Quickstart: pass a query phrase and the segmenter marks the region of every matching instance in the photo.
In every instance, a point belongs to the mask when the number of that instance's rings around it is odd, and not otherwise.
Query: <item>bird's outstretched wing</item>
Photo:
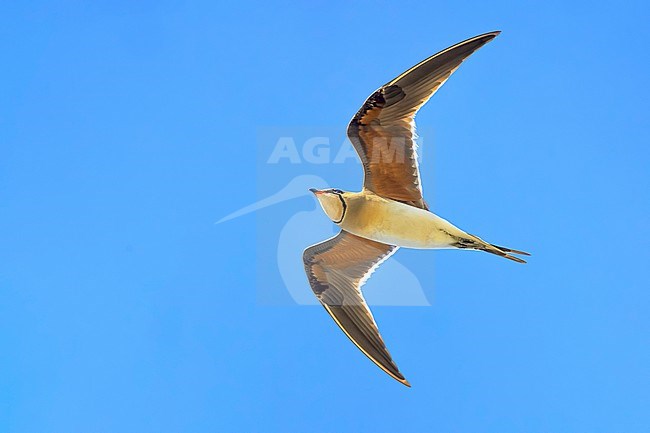
[[[463,41],[440,52],[419,63],[380,88],[371,95],[350,122],[347,133],[364,166],[364,187],[379,195],[409,204],[421,208],[428,208],[423,200],[416,152],[414,119],[417,112],[461,64],[467,58],[478,49],[497,36],[500,32],[491,32]]]
[[[360,350],[388,374],[405,385],[410,386],[392,359],[383,341],[371,312],[362,295],[361,287],[374,270],[385,260],[399,248],[397,247],[362,238],[342,230],[337,236],[306,249],[303,255],[304,266],[312,289],[319,300],[341,329]]]

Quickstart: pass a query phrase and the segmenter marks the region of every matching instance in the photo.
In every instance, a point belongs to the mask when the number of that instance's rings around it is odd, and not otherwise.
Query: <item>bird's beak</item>
[[[314,188],[310,188],[309,191],[316,195],[318,195],[322,193],[323,192],[319,190]]]

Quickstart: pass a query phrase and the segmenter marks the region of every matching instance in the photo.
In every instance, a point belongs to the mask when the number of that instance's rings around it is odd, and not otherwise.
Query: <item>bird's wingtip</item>
[[[409,381],[403,376],[399,370],[394,371],[396,372],[389,372],[389,375],[396,380],[407,387],[411,388],[411,385]]]
[[[487,41],[490,41],[498,36],[501,32],[500,30],[494,30],[496,31],[489,32],[482,35],[480,36],[487,39]]]

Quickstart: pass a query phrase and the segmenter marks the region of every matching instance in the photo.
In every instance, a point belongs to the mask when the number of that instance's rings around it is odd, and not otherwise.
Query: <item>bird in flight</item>
[[[410,385],[398,368],[388,351],[361,291],[363,285],[375,269],[401,247],[421,249],[453,248],[485,251],[521,263],[526,263],[518,255],[530,255],[525,252],[494,245],[462,230],[431,212],[423,198],[416,151],[414,118],[417,112],[461,64],[469,56],[500,33],[496,31],[477,36],[452,46],[422,61],[371,94],[349,124],[347,134],[362,162],[364,173],[363,189],[359,192],[346,192],[338,189],[310,190],[315,196],[326,214],[341,230],[335,237],[305,249],[303,256],[304,267],[313,292],[336,323],[356,346],[381,369],[406,386]]]

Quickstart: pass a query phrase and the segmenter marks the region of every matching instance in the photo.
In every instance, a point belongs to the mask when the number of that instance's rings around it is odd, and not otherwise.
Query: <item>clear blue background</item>
[[[5,2],[0,22],[0,432],[356,432],[360,431],[519,432],[647,432],[650,427],[650,322],[649,236],[648,25],[648,2],[401,2],[324,2],[263,4],[244,2],[65,2]],[[219,226],[213,222],[257,197],[250,167],[256,156],[256,129],[263,126],[344,125],[373,89],[428,55],[470,36],[499,28],[503,33],[466,63],[422,112],[418,122],[436,130],[435,155],[422,166],[423,183],[439,214],[491,240],[535,253],[525,267],[478,252],[399,252],[400,259],[416,271],[435,265],[433,308],[375,308],[375,314],[394,357],[414,388],[406,389],[383,374],[350,345],[320,307],[267,307],[256,303],[254,215]],[[358,182],[357,172],[340,184]]]

